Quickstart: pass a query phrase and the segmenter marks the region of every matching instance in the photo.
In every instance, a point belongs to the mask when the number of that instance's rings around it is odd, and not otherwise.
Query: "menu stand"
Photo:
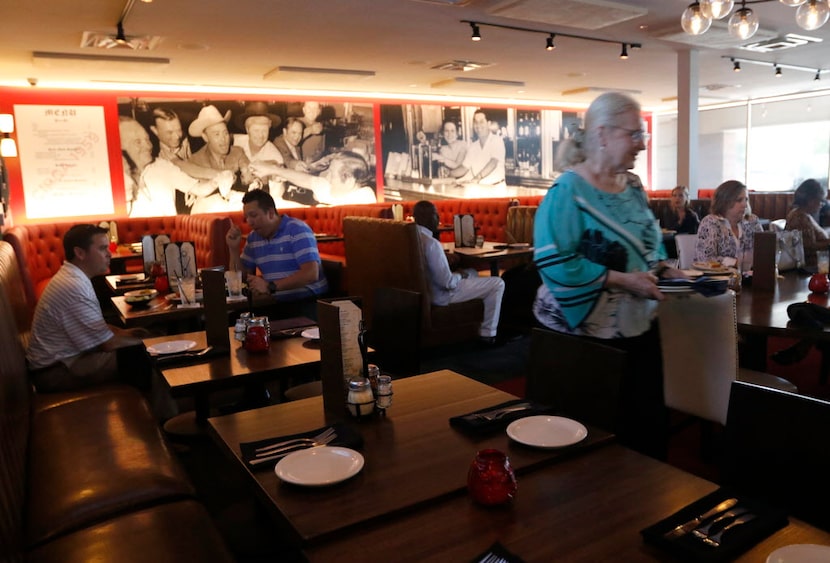
[[[754,236],[753,269],[752,283],[753,291],[759,290],[764,291],[774,291],[776,287],[777,281],[776,274],[777,234],[773,232],[757,232]]]
[[[346,381],[351,377],[361,375],[363,369],[358,344],[359,323],[362,317],[360,297],[347,297],[343,298],[318,300],[318,324],[320,332],[321,356],[321,377],[324,408],[327,424],[346,420]]]

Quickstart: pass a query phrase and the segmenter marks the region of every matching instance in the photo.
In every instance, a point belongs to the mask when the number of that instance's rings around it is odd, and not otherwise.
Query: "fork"
[[[697,537],[702,539],[708,537],[712,527],[728,519],[735,518],[748,512],[748,509],[744,508],[737,508],[732,510],[727,511],[717,518],[710,522],[693,530],[692,533]]]
[[[312,444],[323,440],[335,432],[334,427],[330,427],[314,437],[305,437],[295,438],[272,444],[258,448],[255,451],[257,455],[274,450],[283,448],[290,445],[303,444]]]
[[[331,442],[338,436],[333,432],[329,435],[322,439],[309,442],[299,442],[265,453],[257,454],[257,456],[266,456],[264,457],[257,457],[249,462],[251,466],[281,458],[288,454],[299,450],[322,446],[325,446]]]
[[[513,406],[487,412],[474,414],[474,417],[481,420],[489,421],[493,421],[498,419],[511,412],[525,410],[529,407],[529,403],[521,403]]]
[[[703,542],[714,547],[719,547],[721,542],[722,537],[725,532],[739,525],[741,525],[751,521],[756,518],[756,515],[752,513],[746,513],[746,514],[738,518],[721,530],[721,531],[714,535],[703,539]]]

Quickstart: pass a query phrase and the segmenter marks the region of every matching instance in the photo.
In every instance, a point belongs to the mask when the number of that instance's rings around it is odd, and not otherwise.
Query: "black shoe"
[[[491,348],[497,347],[501,344],[497,338],[492,336],[488,337],[480,336],[479,341],[484,347]]]
[[[795,364],[803,360],[809,353],[812,346],[811,342],[803,340],[790,347],[776,352],[771,356],[773,361],[781,365],[790,365]]]

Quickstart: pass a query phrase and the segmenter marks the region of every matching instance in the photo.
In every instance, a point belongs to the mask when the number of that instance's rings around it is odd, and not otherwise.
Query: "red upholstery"
[[[116,220],[120,242],[126,243],[139,242],[144,235],[150,233],[166,233],[175,241],[191,241],[195,243],[197,264],[200,268],[227,264],[227,251],[224,237],[230,224],[228,217],[203,215],[182,216],[150,218],[124,218]],[[33,310],[36,303],[52,276],[57,272],[65,258],[62,244],[63,236],[76,222],[19,225],[9,228],[3,235],[4,239],[12,245],[18,258],[28,300]]]
[[[646,193],[649,199],[658,198],[670,198],[672,194],[673,189],[658,189],[654,190],[646,190]]]
[[[713,198],[715,190],[716,189],[698,189],[697,199],[709,199]]]

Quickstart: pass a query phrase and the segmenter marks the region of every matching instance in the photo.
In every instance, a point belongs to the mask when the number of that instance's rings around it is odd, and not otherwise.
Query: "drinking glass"
[[[240,297],[242,294],[242,272],[238,270],[236,271],[228,271],[224,272],[229,297]]]
[[[830,273],[830,251],[824,250],[818,250],[817,253],[817,263],[818,273],[822,274],[826,274]]]
[[[183,305],[191,305],[196,303],[196,281],[194,277],[179,278],[179,286],[180,298]]]
[[[485,449],[478,452],[468,471],[468,490],[473,499],[477,502],[484,505],[495,505],[507,503],[513,499],[517,491],[517,482],[508,458],[505,453],[495,449]]]

